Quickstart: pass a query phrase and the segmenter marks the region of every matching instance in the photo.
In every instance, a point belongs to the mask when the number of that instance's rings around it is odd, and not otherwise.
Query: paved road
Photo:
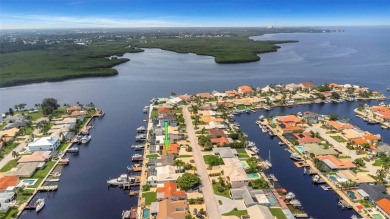
[[[342,153],[351,157],[354,161],[355,159],[365,157],[365,155],[357,155],[355,150],[350,150],[344,146],[344,144],[338,142],[325,132],[328,131],[320,127],[314,127],[309,127],[306,131],[311,132],[309,131],[317,132],[319,133],[321,137],[322,137],[326,140],[331,144],[338,150],[342,152]],[[372,165],[373,162],[365,162],[366,167],[372,174],[376,174],[376,172],[378,169],[379,168]]]
[[[4,167],[10,160],[15,159],[12,156],[12,151],[4,157],[0,162],[0,169]],[[26,143],[30,136],[27,136],[25,140],[19,144],[16,148],[13,149],[13,151],[20,152],[26,145]]]
[[[203,186],[202,191],[204,196],[204,200],[208,216],[208,218],[213,219],[217,219],[221,218],[218,208],[217,204],[209,177],[207,171],[201,151],[198,142],[192,122],[189,111],[186,105],[183,109],[183,114],[185,121],[187,129],[188,137],[193,151],[195,163],[197,168],[197,172],[200,177],[202,181]]]

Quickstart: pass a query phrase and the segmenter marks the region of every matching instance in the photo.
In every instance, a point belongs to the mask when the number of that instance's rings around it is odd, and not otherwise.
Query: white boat
[[[126,210],[125,212],[125,209],[122,213],[122,219],[129,219],[130,217],[130,210]]]
[[[136,141],[138,142],[142,142],[146,140],[147,135],[145,134],[140,134],[136,136]]]
[[[297,116],[302,117],[303,116],[302,112],[298,112],[297,115]]]
[[[259,118],[259,120],[263,120],[265,118],[264,115],[260,115]]]
[[[285,145],[285,143],[281,141],[279,141],[278,144],[281,145]]]
[[[146,132],[147,128],[146,130],[145,126],[141,126],[137,128],[137,132],[139,133],[143,133]]]
[[[271,159],[271,155],[269,150],[269,156],[268,160],[265,160],[265,162],[267,165],[268,166],[271,168],[272,166]]]
[[[320,177],[319,175],[315,175],[312,177],[312,181],[315,182],[315,183],[319,181]]]
[[[132,159],[132,161],[142,161],[143,159],[143,155],[139,154],[135,154],[131,157]]]
[[[58,164],[66,165],[69,164],[70,159],[68,158],[70,157],[61,157],[63,158],[59,159]]]
[[[271,131],[268,132],[268,133],[270,137],[274,137],[276,135]]]
[[[81,143],[84,144],[88,143],[91,139],[91,135],[86,135],[81,138]]]
[[[35,207],[36,205],[35,211],[38,212],[44,207],[45,203],[45,202],[44,198],[40,198],[42,199],[38,199],[35,203]]]
[[[293,207],[298,208],[298,207],[302,207],[302,205],[298,199],[294,199],[290,201],[290,204],[294,205],[293,206]]]
[[[266,133],[267,132],[267,128],[265,127],[263,127],[262,130],[263,133]]]
[[[383,102],[379,103],[379,106],[384,106],[385,104],[386,103]]]
[[[292,153],[290,156],[290,158],[294,160],[299,161],[303,160],[302,156],[297,153]]]
[[[78,153],[79,152],[79,148],[77,147],[72,147],[68,149],[67,152],[72,153]]]
[[[257,154],[259,153],[259,152],[258,148],[254,147],[251,147],[250,150]]]
[[[291,200],[289,199],[294,199],[295,198],[295,194],[293,192],[289,192],[288,194],[287,192],[286,199]]]
[[[110,185],[112,185],[116,186],[121,185],[128,182],[128,175],[126,174],[121,174],[118,178],[109,180],[106,182]]]

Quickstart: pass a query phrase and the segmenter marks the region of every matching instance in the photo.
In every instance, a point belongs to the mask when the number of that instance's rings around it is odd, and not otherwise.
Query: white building
[[[34,140],[34,141],[28,144],[28,147],[29,151],[33,152],[38,151],[53,151],[60,145],[60,141],[58,138],[54,137],[41,137],[43,138],[35,139]]]

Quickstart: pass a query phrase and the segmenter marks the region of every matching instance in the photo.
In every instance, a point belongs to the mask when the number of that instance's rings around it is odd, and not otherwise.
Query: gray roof
[[[3,204],[4,203],[8,203],[14,199],[15,193],[13,192],[4,192],[0,193],[0,202],[2,206]]]
[[[390,145],[386,144],[383,144],[377,147],[377,153],[381,153],[382,152],[390,154]]]
[[[390,195],[388,194],[386,194],[386,187],[383,185],[372,185],[365,183],[363,184],[361,184],[358,188],[362,190],[369,195],[370,199],[377,201],[381,199],[386,198],[390,199]]]
[[[243,186],[245,187],[237,188],[232,188],[231,190],[232,198],[235,199],[243,199],[245,204],[248,207],[257,204],[257,202],[255,198],[255,195],[259,194],[263,194],[265,193],[261,190],[255,190],[247,186]]]
[[[17,165],[16,170],[12,170],[6,173],[5,176],[14,176],[27,177],[31,177],[37,168],[39,164],[38,162],[29,162],[27,163],[21,163]]]
[[[250,217],[250,219],[257,219],[261,218],[262,219],[273,219],[274,217],[270,211],[268,207],[263,206],[259,205],[253,205],[255,206],[248,207],[248,214]]]
[[[161,166],[169,165],[173,165],[175,157],[173,154],[163,154],[165,155],[161,155],[161,156],[157,161],[157,163],[161,163]]]
[[[222,147],[220,148],[213,148],[213,153],[220,156],[222,158],[231,158],[235,157],[236,153],[237,155],[237,150],[235,149],[233,149],[229,147]]]

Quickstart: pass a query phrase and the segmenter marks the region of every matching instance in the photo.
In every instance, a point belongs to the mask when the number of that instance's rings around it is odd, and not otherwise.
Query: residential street
[[[12,151],[4,157],[0,162],[0,169],[4,167],[10,160],[15,159],[12,156]],[[26,142],[30,136],[27,136],[25,140],[18,145],[13,151],[19,152],[26,146]]]
[[[190,115],[189,111],[187,106],[183,106],[183,114],[185,122],[187,129],[188,137],[190,141],[190,144],[193,150],[194,158],[197,169],[197,172],[201,179],[203,184],[202,191],[204,196],[204,200],[206,207],[208,218],[212,219],[216,219],[221,218],[218,208],[217,204],[209,177],[207,171],[198,141],[197,136],[196,138],[195,132]]]

